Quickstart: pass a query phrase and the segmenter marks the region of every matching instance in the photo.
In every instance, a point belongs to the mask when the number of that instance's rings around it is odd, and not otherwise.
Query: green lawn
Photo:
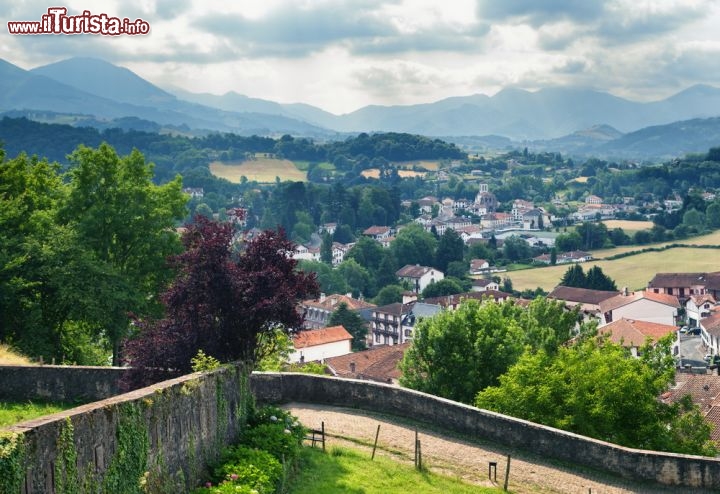
[[[23,402],[10,402],[0,401],[0,427],[5,427],[20,422],[33,419],[65,410],[76,406],[75,404],[59,403]]]
[[[438,475],[428,472],[417,472],[412,466],[400,463],[384,457],[376,456],[372,462],[369,454],[350,449],[333,447],[325,454],[320,449],[305,448],[300,459],[300,471],[289,489],[289,494],[334,494],[338,493],[359,494],[392,494],[396,493],[431,494],[498,493],[501,489],[472,485],[453,478]]]

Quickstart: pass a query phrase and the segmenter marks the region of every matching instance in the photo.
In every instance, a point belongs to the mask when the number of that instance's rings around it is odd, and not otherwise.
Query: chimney
[[[629,294],[628,288],[626,286],[622,288],[622,292],[623,296],[628,296]]]
[[[354,374],[356,371],[356,363],[354,362],[350,362],[350,372]]]
[[[326,297],[325,293],[321,293],[320,296],[320,302],[323,302],[324,301]]]

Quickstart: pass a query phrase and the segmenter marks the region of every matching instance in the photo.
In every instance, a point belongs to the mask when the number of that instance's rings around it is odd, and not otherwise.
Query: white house
[[[472,282],[472,291],[477,292],[484,292],[489,290],[498,291],[500,290],[499,284],[494,281],[490,279],[474,279]]]
[[[611,298],[599,302],[600,310],[600,327],[623,318],[631,319],[637,321],[645,321],[668,325],[677,325],[678,310],[682,307],[675,296],[644,291],[629,293],[625,289],[624,292]]]
[[[709,350],[712,355],[720,355],[720,312],[713,312],[710,316],[700,320],[698,325],[701,329],[701,337],[705,345]]]
[[[700,295],[691,295],[685,305],[688,327],[697,327],[700,320],[709,317],[717,302],[711,294],[704,294]]]
[[[327,358],[339,356],[351,353],[351,343],[352,337],[343,326],[335,326],[318,329],[301,331],[293,336],[293,340],[294,352],[289,355],[289,361],[293,363],[315,361],[321,361]]]
[[[415,265],[406,265],[395,273],[401,281],[409,281],[413,291],[417,293],[421,292],[430,284],[444,279],[444,273],[434,268],[425,266]]]

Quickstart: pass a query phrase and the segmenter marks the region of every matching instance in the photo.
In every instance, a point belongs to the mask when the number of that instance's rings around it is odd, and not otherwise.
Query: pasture
[[[630,232],[634,232],[642,230],[648,230],[653,227],[654,223],[650,221],[640,221],[618,220],[606,220],[601,222],[605,224],[608,230],[612,230],[616,228],[622,228],[626,233]]]
[[[263,183],[271,183],[275,181],[277,176],[282,181],[307,181],[307,173],[298,169],[292,161],[284,159],[280,159],[265,157],[258,157],[248,160],[225,162],[215,161],[209,164],[209,168],[212,174],[218,177],[226,179],[234,183],[239,183],[244,175],[248,180]]]
[[[618,288],[627,287],[631,290],[643,289],[656,273],[663,272],[704,272],[720,270],[720,265],[718,261],[720,254],[718,250],[686,248],[675,248],[660,252],[649,252],[610,261],[606,260],[593,261],[581,264],[586,273],[594,265],[600,266],[603,272],[614,280]],[[558,285],[562,277],[570,265],[565,264],[553,266],[507,272],[500,275],[511,279],[515,290],[533,289],[539,287],[548,292]],[[634,250],[639,249],[635,245]]]

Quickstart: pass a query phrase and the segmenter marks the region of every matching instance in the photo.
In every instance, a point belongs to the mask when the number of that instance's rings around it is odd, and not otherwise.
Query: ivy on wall
[[[77,452],[74,441],[74,427],[69,417],[65,419],[61,428],[56,445],[56,456],[54,468],[55,472],[55,490],[56,494],[77,494],[80,492],[78,475],[77,460]]]
[[[149,446],[149,438],[142,410],[136,402],[130,402],[119,405],[119,418],[117,430],[117,439],[115,452],[103,480],[103,492],[118,494],[138,494],[142,493],[141,483],[147,469]]]
[[[26,454],[25,439],[23,434],[19,433],[4,431],[0,431],[0,493],[13,493],[20,492],[22,485],[24,473]]]

